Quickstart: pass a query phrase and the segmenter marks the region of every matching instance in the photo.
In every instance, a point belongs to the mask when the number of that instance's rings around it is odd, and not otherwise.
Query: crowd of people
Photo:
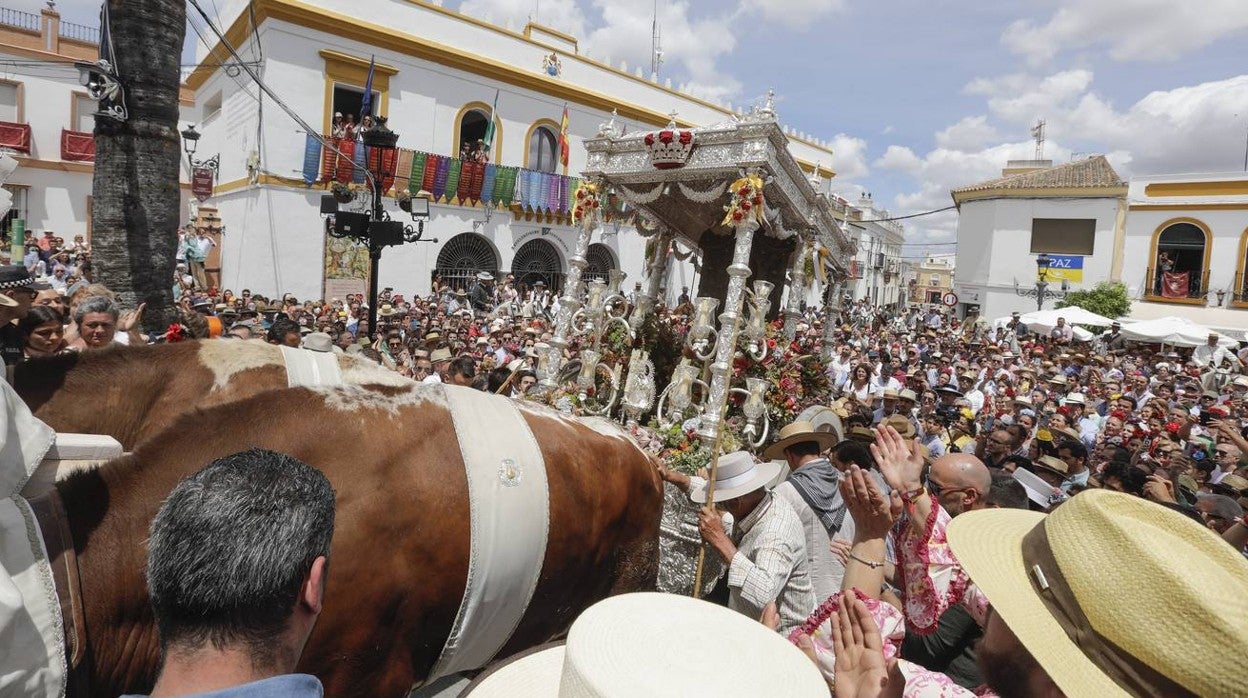
[[[1221,660],[1221,632],[1248,638],[1248,615],[1223,606],[1225,583],[1238,598],[1248,586],[1248,459],[1248,376],[1241,373],[1247,353],[1224,348],[1214,332],[1202,346],[1174,351],[1124,341],[1118,323],[1091,342],[1078,342],[1065,324],[1032,331],[1017,315],[1002,328],[952,320],[933,310],[886,315],[858,302],[839,317],[834,358],[826,367],[838,393],[830,408],[841,418],[841,435],[801,421],[785,426],[758,462],[744,451],[720,456],[713,495],[706,479],[663,469],[665,479],[705,505],[698,522],[704,541],[726,566],[727,605],[774,627],[809,654],[838,696],[1089,695],[1096,691],[1134,695],[1230,695],[1239,691],[1231,657]],[[1176,612],[1164,630],[1154,625],[1156,609],[1148,600],[1161,600]]]
[[[1128,342],[1117,324],[1085,343],[1066,322],[1032,329],[1018,316],[998,327],[931,308],[892,312],[846,300],[835,314],[805,307],[792,339],[806,354],[831,356],[824,364],[840,426],[830,429],[803,422],[785,425],[759,458],[744,452],[721,455],[715,479],[663,469],[661,475],[703,507],[698,526],[709,551],[723,562],[726,605],[765,623],[803,648],[838,695],[1084,695],[1095,689],[1142,695],[1230,695],[1238,685],[1222,674],[1221,645],[1248,639],[1248,621],[1240,611],[1225,612],[1225,593],[1242,594],[1248,578],[1248,427],[1248,348],[1227,349],[1212,332],[1204,346],[1174,349]],[[366,299],[358,296],[312,300],[208,288],[191,268],[178,268],[180,323],[162,335],[141,333],[142,307],[123,313],[107,288],[84,281],[58,285],[47,280],[46,262],[68,256],[67,280],[89,265],[89,250],[70,251],[54,239],[34,247],[46,274],[28,264],[0,268],[0,340],[7,365],[57,352],[215,336],[363,355],[417,381],[454,383],[520,398],[534,388],[539,354],[549,346],[560,301],[554,290],[480,272],[468,285],[436,282],[424,298],[382,290],[372,328]],[[661,322],[683,329],[691,313],[686,289],[677,304],[656,307]],[[1180,610],[1164,633],[1149,624],[1158,602]],[[1204,648],[1206,664],[1189,665],[1179,647]],[[185,246],[188,266],[199,236],[191,233]]]

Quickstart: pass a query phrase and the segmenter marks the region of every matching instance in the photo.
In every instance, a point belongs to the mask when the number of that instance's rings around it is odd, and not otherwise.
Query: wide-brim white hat
[[[778,461],[769,461],[758,464],[749,453],[741,451],[720,455],[716,473],[713,502],[727,501],[761,488],[776,478],[785,463]],[[703,504],[707,502],[709,482],[692,489],[689,494],[691,500],[696,503]]]
[[[770,696],[827,697],[828,688],[816,666],[788,641],[751,618],[721,606],[682,595],[647,592],[613,596],[589,607],[572,625],[566,644],[533,652],[503,664],[476,679],[461,695],[471,698],[518,697],[582,698],[665,697],[705,695],[723,698]]]

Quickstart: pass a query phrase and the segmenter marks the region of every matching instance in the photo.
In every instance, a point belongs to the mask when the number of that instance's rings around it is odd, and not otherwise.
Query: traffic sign
[[[942,302],[947,306],[952,307],[957,305],[959,299],[956,293],[951,291],[944,294],[942,298]]]

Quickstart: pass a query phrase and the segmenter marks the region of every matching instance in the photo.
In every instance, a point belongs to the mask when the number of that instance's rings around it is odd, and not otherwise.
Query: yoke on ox
[[[652,461],[625,435],[503,398],[449,386],[419,385],[405,388],[343,386],[278,390],[186,415],[126,456],[58,483],[40,523],[47,528],[61,512],[73,554],[61,555],[46,534],[53,569],[76,569],[81,586],[80,621],[65,631],[84,640],[75,658],[92,695],[113,695],[150,689],[158,667],[158,644],[143,580],[147,526],[177,481],[217,458],[254,446],[288,453],[324,471],[337,492],[338,510],[324,610],[302,656],[300,669],[321,677],[328,695],[400,695],[435,674],[479,668],[489,661],[558,637],[581,611],[606,595],[653,587],[662,490]]]

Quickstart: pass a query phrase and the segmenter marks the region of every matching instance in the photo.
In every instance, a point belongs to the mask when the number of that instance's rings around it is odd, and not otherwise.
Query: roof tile
[[[951,193],[956,194],[997,189],[1109,188],[1127,186],[1117,174],[1104,156],[1098,155],[1089,158],[1043,169],[1002,177],[955,189]]]

